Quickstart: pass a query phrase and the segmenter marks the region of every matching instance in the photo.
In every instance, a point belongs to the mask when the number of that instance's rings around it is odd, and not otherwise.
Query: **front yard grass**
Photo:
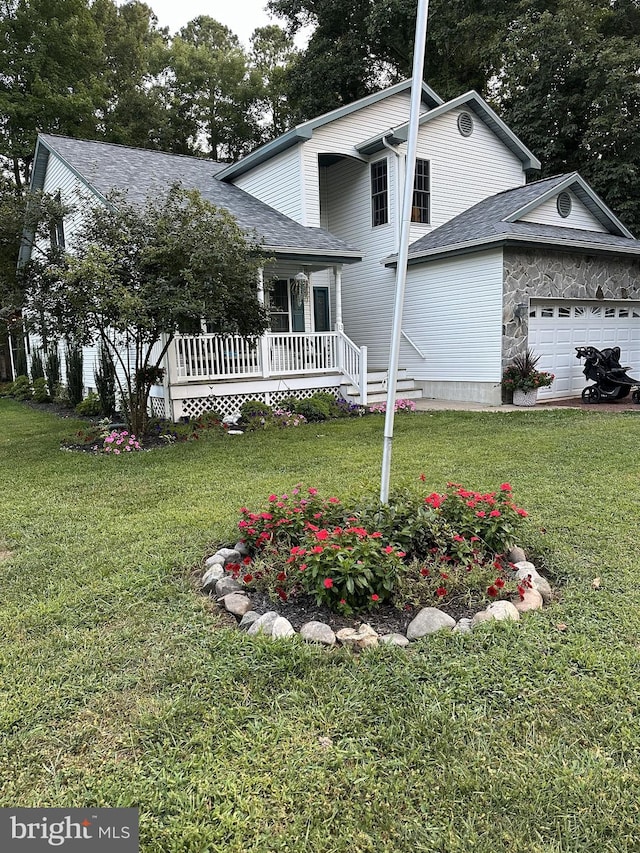
[[[299,481],[342,496],[378,489],[382,423],[377,417],[190,443],[118,459],[59,451],[69,423],[0,399],[0,538],[2,593],[0,605],[0,806],[139,806],[143,853],[230,851],[341,853],[467,852],[622,853],[640,850],[640,673],[638,555],[640,453],[638,447],[640,412],[616,415],[566,410],[513,413],[440,412],[397,418],[392,482],[411,483],[424,471],[427,487],[440,491],[449,479],[484,490],[508,480],[531,517],[524,543],[554,575],[559,601],[520,622],[483,625],[469,635],[439,635],[404,650],[381,646],[360,656],[249,636],[221,628],[216,616],[189,584],[189,569],[214,547],[233,538],[240,505],[261,505],[270,492],[281,493]]]

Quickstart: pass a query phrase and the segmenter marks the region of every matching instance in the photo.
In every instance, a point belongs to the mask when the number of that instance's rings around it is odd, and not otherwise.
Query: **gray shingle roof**
[[[497,194],[475,205],[412,244],[409,250],[409,263],[415,264],[432,257],[478,250],[493,244],[533,244],[636,255],[640,253],[640,241],[619,233],[601,232],[528,222],[506,220],[554,189],[572,184],[582,200],[589,203],[590,209],[613,230],[617,230],[615,218],[602,203],[597,205],[597,198],[591,190],[587,197],[584,190],[585,184],[576,173],[548,178]],[[392,264],[396,258],[389,258],[388,263]]]
[[[88,141],[41,133],[39,139],[47,148],[57,154],[86,183],[103,199],[113,189],[126,192],[127,199],[135,204],[160,196],[173,184],[178,182],[186,189],[198,189],[203,197],[217,206],[228,210],[237,220],[244,231],[262,240],[265,248],[280,256],[292,256],[334,262],[359,260],[361,256],[358,251],[324,229],[303,226],[237,187],[217,180],[216,176],[226,165],[209,160],[94,141]],[[38,175],[36,163],[33,175]]]

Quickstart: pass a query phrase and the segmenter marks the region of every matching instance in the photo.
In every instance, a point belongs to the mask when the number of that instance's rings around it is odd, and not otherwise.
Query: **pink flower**
[[[508,483],[504,483],[500,485],[500,490],[504,492],[511,492],[512,488],[510,484]]]
[[[500,517],[501,515],[500,511],[496,510],[492,510],[489,514],[490,517]]]
[[[273,494],[271,494],[268,499],[270,502],[274,502],[277,501],[277,495]]]
[[[333,586],[333,580],[330,578],[325,578],[323,582],[325,588],[330,590]]]
[[[478,511],[477,513],[476,511],[476,516],[480,518],[484,518],[486,515],[487,514],[483,511]]]
[[[372,601],[376,602],[380,600],[378,595],[376,594],[372,594],[371,599]]]

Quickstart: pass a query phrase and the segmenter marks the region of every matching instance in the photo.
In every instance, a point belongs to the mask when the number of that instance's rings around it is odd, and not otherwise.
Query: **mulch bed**
[[[261,614],[271,611],[276,611],[288,620],[297,631],[308,621],[319,621],[329,625],[334,632],[346,627],[357,628],[364,623],[368,624],[380,635],[397,632],[406,635],[408,625],[423,607],[414,607],[408,606],[402,611],[390,604],[385,604],[367,613],[350,616],[344,616],[334,613],[325,606],[317,604],[314,597],[300,594],[285,601],[273,601],[266,594],[254,591],[248,591],[252,604],[252,609]],[[453,599],[438,604],[438,608],[457,620],[463,617],[471,618],[476,612],[486,607],[486,602],[480,599],[476,602],[469,602],[465,597],[465,601]]]

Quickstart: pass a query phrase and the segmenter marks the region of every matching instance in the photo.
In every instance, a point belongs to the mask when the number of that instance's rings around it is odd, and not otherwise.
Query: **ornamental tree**
[[[149,200],[143,205],[133,205],[121,194],[111,194],[106,203],[88,208],[74,240],[74,251],[51,264],[34,259],[25,271],[31,283],[25,300],[30,324],[37,333],[70,338],[87,346],[100,340],[114,365],[124,414],[131,431],[142,436],[146,430],[149,389],[163,378],[162,362],[175,334],[200,334],[204,317],[217,329],[248,335],[259,335],[267,326],[266,312],[257,297],[258,267],[264,262],[257,243],[246,236],[232,216],[203,199],[197,191],[186,191],[175,185],[161,200]]]

